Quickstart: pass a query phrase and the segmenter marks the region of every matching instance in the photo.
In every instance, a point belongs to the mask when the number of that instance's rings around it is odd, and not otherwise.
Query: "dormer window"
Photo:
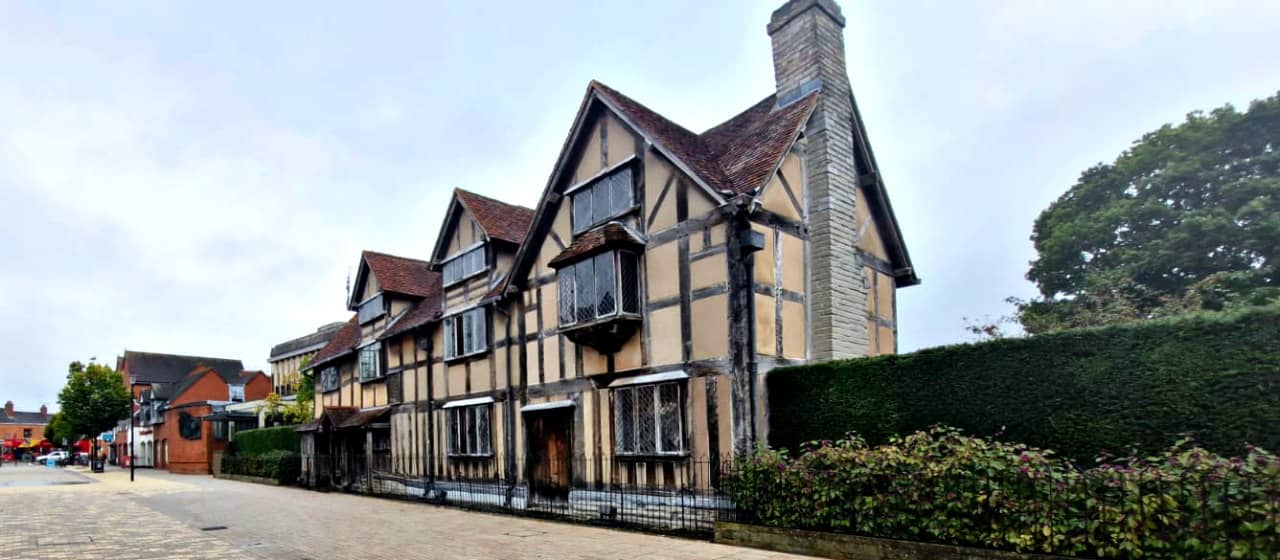
[[[229,400],[236,402],[243,402],[245,399],[245,389],[244,385],[228,385],[229,395]]]
[[[443,265],[443,285],[449,285],[464,280],[487,269],[485,247],[483,244],[457,254],[449,258]]]
[[[573,232],[577,235],[626,212],[634,208],[634,174],[632,165],[624,165],[571,192]]]
[[[386,312],[385,300],[383,294],[379,293],[358,305],[358,320],[360,324],[365,324],[385,314]]]

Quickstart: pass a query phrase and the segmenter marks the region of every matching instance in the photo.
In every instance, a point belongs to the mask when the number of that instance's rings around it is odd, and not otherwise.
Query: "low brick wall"
[[[1067,560],[1067,557],[1048,555],[1018,553],[994,550],[866,537],[845,534],[777,528],[726,522],[716,522],[714,542],[725,544],[816,556],[841,560]]]

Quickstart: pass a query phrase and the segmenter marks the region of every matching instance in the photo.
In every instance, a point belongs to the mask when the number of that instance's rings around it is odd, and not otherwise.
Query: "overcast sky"
[[[755,2],[612,2],[296,2],[6,2],[0,6],[0,349],[0,397],[28,410],[54,403],[69,361],[93,358],[110,363],[126,349],[239,358],[251,369],[264,369],[270,346],[345,317],[345,284],[362,248],[427,259],[451,188],[458,186],[524,205],[535,205],[589,79],[600,79],[697,132],[717,123],[773,92],[767,17],[782,0]],[[906,350],[966,340],[962,318],[1008,313],[1003,298],[1035,293],[1023,277],[1033,252],[1028,238],[1034,218],[1088,166],[1114,157],[1141,134],[1196,110],[1263,97],[1280,90],[1280,57],[1274,56],[1280,11],[1277,2],[845,2],[845,36],[851,80],[910,252],[924,283],[899,292],[901,345]]]

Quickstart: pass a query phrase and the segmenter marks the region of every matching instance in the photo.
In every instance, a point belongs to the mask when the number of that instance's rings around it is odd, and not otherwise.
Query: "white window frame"
[[[242,383],[237,385],[228,385],[228,399],[235,402],[243,402],[245,399],[245,387]]]
[[[485,306],[478,306],[455,314],[443,319],[444,359],[449,360],[465,358],[487,352],[489,347],[488,338],[487,310]],[[471,346],[466,346],[467,338],[466,326],[469,321],[472,326],[471,337]]]
[[[587,257],[560,268],[557,272],[558,303],[560,307],[557,311],[558,325],[562,327],[570,327],[594,322],[618,316],[640,316],[640,305],[641,277],[639,255],[631,251],[615,249]],[[579,305],[577,299],[582,292],[579,288],[578,279],[578,266],[592,260],[593,272],[592,277],[596,282],[592,288],[595,310],[593,317],[589,319],[579,319],[578,314]],[[600,275],[594,271],[595,264],[601,255],[607,255],[611,257],[613,269],[613,282],[614,306],[612,311],[601,314],[599,310]],[[622,272],[622,261],[623,257],[632,259],[634,263],[634,296],[635,310],[624,310],[624,280]],[[567,283],[572,285],[573,294],[566,298]],[[565,308],[566,304],[572,303],[572,308]]]
[[[446,409],[448,422],[447,427],[448,431],[447,448],[450,457],[479,457],[484,458],[493,456],[492,443],[492,427],[491,405],[487,404],[454,407]],[[483,416],[486,428],[482,428],[480,420]],[[461,430],[467,430],[465,437]]]
[[[443,286],[449,286],[463,282],[488,270],[487,247],[486,243],[479,243],[464,249],[448,257],[443,261],[441,270]]]
[[[362,347],[357,350],[357,366],[359,379],[361,382],[380,378],[382,375],[382,363],[381,341],[375,341]],[[368,355],[372,355],[372,361],[373,375],[366,375],[366,360]]]
[[[630,385],[612,389],[613,395],[613,406],[615,453],[619,456],[682,456],[686,454],[688,445],[684,430],[684,400],[685,390],[684,383],[677,381],[668,381],[659,383]],[[640,408],[635,403],[644,388],[652,389],[654,438],[652,450],[642,449],[638,437],[638,431]],[[635,441],[630,442],[630,448],[624,448],[622,436],[623,409],[619,402],[623,395],[632,395],[631,419],[631,433]],[[675,415],[662,416],[662,390],[663,386],[672,386],[675,390]],[[665,449],[662,435],[664,426],[671,422],[675,422],[675,428],[679,438],[677,449]]]
[[[637,168],[628,161],[573,189],[568,194],[571,199],[570,211],[573,235],[577,235],[587,231],[598,225],[625,214],[636,207],[636,178],[638,174]],[[623,207],[615,207],[619,202],[615,197],[614,184],[613,179],[623,173],[628,173],[630,180],[627,185],[627,201]],[[602,195],[595,191],[608,190],[606,197],[610,203],[610,211],[606,214],[596,214],[594,200]],[[581,203],[591,204],[590,214],[591,219],[585,223],[579,223],[578,208]]]

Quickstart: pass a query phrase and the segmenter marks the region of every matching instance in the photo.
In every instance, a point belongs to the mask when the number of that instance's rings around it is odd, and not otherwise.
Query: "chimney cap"
[[[771,35],[791,21],[811,8],[816,8],[825,13],[841,27],[845,26],[846,21],[841,9],[833,0],[789,0],[772,13],[770,21],[767,27],[767,31]]]

